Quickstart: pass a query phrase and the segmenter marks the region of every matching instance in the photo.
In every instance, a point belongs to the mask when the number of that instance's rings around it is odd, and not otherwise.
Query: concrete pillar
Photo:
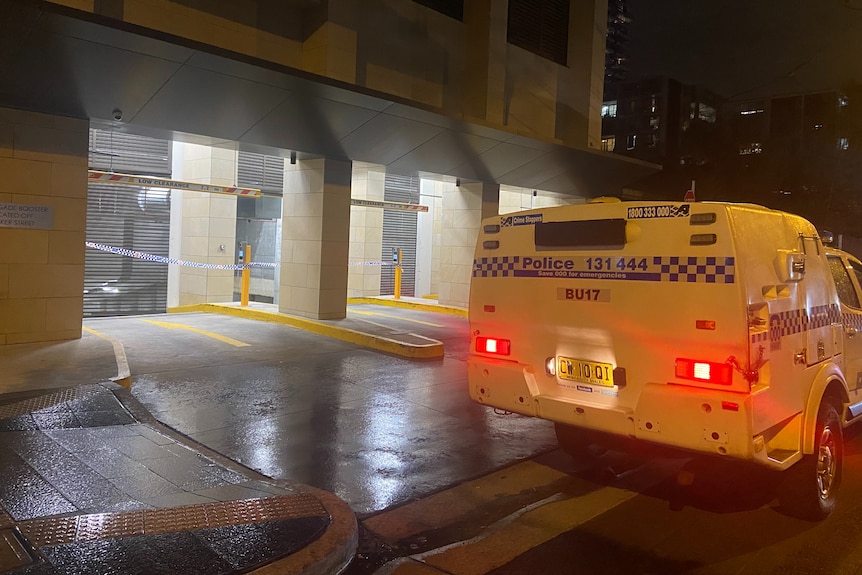
[[[348,292],[348,297],[359,297],[376,296],[380,294],[381,265],[373,265],[381,262],[384,209],[359,206],[350,206],[350,230]],[[354,162],[352,172],[351,198],[384,201],[385,170],[383,166]]]
[[[209,264],[231,265],[235,263],[236,245],[236,197],[231,195],[188,191],[172,191],[171,238],[171,257],[190,262]],[[237,151],[176,142],[174,148],[175,159],[173,174],[174,179],[195,182],[231,186],[236,185]],[[177,305],[189,305],[201,303],[220,303],[233,301],[235,271],[187,266],[182,266],[169,275],[169,308],[175,300]]]
[[[419,212],[417,216],[416,281],[416,295],[422,297],[430,295],[439,297],[439,285],[441,261],[440,257],[441,251],[443,199],[444,194],[457,190],[454,183],[422,178],[420,182],[420,203],[429,207],[429,212]]]
[[[447,305],[464,306],[468,305],[469,289],[472,272],[474,251],[482,218],[497,214],[499,207],[499,184],[478,183],[464,183],[459,187],[443,195],[442,229],[446,230],[441,239],[441,260],[439,288],[439,303]]]
[[[351,164],[348,160],[316,159],[285,165],[285,190],[283,202],[282,260],[281,266],[279,312],[315,319],[340,319],[346,317],[350,222]]]
[[[0,247],[0,345],[81,338],[82,327],[85,243],[87,201],[88,121],[0,108]],[[53,218],[22,225],[13,214],[26,215],[42,207],[52,211]]]

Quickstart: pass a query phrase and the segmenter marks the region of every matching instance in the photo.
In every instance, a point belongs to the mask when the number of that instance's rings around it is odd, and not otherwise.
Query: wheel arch
[[[839,368],[834,363],[830,362],[819,370],[809,391],[804,413],[802,454],[812,454],[814,450],[815,437],[818,413],[823,400],[828,398],[833,400],[843,424],[844,420],[844,405],[850,400],[843,374]]]

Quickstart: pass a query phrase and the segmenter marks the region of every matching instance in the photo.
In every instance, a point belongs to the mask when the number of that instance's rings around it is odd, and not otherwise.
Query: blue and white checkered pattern
[[[662,256],[653,258],[653,266],[660,266],[661,276],[661,281],[692,283],[699,282],[729,284],[735,281],[734,257],[694,257]]]
[[[851,325],[862,327],[862,315],[856,314],[841,313],[838,305],[833,304],[812,307],[810,310],[800,309],[781,312],[772,316],[768,330],[751,336],[751,343],[757,343],[766,341],[779,342],[782,337],[829,326],[834,323],[842,323],[846,326]]]
[[[520,256],[503,256],[501,257],[492,257],[490,258],[484,257],[478,260],[474,259],[473,273],[473,277],[508,277],[514,275],[515,264],[520,263]]]

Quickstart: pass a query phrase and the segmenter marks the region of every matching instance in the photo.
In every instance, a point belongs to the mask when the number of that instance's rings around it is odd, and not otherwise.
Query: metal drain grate
[[[18,526],[29,542],[37,548],[72,543],[78,541],[90,541],[135,536],[183,532],[206,528],[223,527],[309,517],[326,517],[328,513],[319,500],[309,493],[286,496],[192,505],[181,507],[41,519],[20,522]]]
[[[0,572],[6,572],[32,563],[32,558],[13,530],[7,529],[0,532]]]

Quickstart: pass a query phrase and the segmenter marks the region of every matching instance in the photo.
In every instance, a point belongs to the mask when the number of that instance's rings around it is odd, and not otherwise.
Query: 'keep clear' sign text
[[[42,205],[24,205],[8,203],[0,203],[0,228],[50,229],[53,229],[53,207]]]

